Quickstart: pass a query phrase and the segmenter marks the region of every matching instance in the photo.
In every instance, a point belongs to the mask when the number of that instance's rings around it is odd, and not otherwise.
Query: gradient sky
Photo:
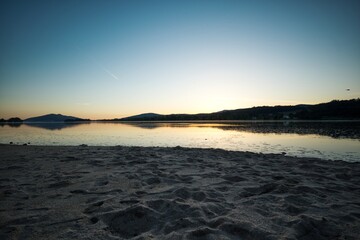
[[[7,118],[17,116],[24,118],[50,113],[59,113],[92,119],[122,117],[145,112],[170,113],[187,113],[210,112],[226,109],[233,109],[263,105],[270,105],[325,102],[334,99],[360,98],[360,1],[338,0],[313,0],[215,1],[207,0],[152,1],[98,0],[32,1],[2,0],[0,4],[0,117]]]

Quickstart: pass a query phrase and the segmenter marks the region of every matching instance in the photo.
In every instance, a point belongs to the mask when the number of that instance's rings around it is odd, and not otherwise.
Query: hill
[[[58,114],[49,114],[45,115],[36,117],[29,118],[24,120],[24,122],[71,122],[84,121],[88,121],[88,119],[83,119],[71,116],[69,116]]]
[[[165,115],[162,115],[154,113],[143,113],[145,114],[141,114],[128,117],[121,119],[122,120],[127,119],[125,120],[131,121],[135,121],[147,119],[149,120],[158,118],[163,116]]]
[[[326,103],[311,105],[302,104],[293,106],[266,106],[249,108],[232,110],[227,110],[211,113],[189,114],[172,114],[168,115],[152,114],[150,115],[144,114],[113,120],[128,121],[185,121],[208,120],[285,120],[347,120],[360,119],[360,99],[353,99],[351,100],[336,100]]]

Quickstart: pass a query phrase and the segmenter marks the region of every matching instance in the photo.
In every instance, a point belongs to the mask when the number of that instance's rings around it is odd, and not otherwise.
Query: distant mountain
[[[150,120],[158,118],[163,116],[165,115],[162,115],[154,113],[143,113],[145,114],[141,114],[128,117],[120,119],[123,120],[132,121],[141,120],[145,119]]]
[[[334,100],[330,102],[312,105],[306,104],[301,104],[293,106],[265,106],[231,110],[223,110],[218,112],[193,114],[171,114],[165,115],[153,113],[146,113],[123,118],[96,120],[105,122],[112,121],[192,121],[223,120],[360,120],[360,98],[356,99],[346,100]],[[64,123],[69,122],[87,122],[91,119],[86,119],[58,114],[49,114],[41,116],[29,118],[24,120],[25,123],[48,122]],[[2,125],[12,123],[20,123],[24,121],[19,118],[11,118],[7,120],[0,118],[0,124]]]
[[[36,117],[29,118],[24,120],[24,122],[71,122],[84,121],[88,121],[88,119],[83,119],[71,116],[67,116],[59,114],[49,114],[45,115]]]
[[[152,114],[144,114],[113,120],[128,121],[186,121],[209,120],[285,120],[341,120],[360,119],[360,99],[353,99],[351,100],[336,100],[326,103],[311,105],[304,104],[292,106],[266,106],[249,108],[232,110],[227,110],[211,113],[189,114],[177,114],[163,115],[151,113]]]

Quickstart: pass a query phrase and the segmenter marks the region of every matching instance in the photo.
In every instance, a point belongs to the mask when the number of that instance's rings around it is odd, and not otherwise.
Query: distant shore
[[[205,121],[249,121],[254,120],[267,121],[306,120],[312,121],[317,120],[323,121],[334,120],[346,121],[351,120],[360,121],[360,98],[356,99],[342,100],[334,100],[330,102],[310,105],[308,104],[268,106],[262,106],[230,110],[223,110],[216,112],[208,113],[186,114],[181,113],[169,114],[145,113],[121,118],[105,119],[96,119],[82,118],[52,113],[40,116],[27,118],[23,120],[18,117],[14,117],[7,119],[0,118],[0,123],[7,124],[27,122],[30,123],[52,122],[65,123],[88,122],[92,121],[105,122],[134,122],[138,121],[142,122],[153,121],[168,122]]]
[[[215,239],[357,239],[360,235],[360,163],[350,163],[342,161],[329,161],[318,159],[289,157],[279,154],[260,154],[212,149],[145,147],[34,146],[0,145],[0,239],[120,239]]]
[[[0,127],[8,126],[15,128],[23,126],[27,126],[49,130],[59,130],[65,128],[76,126],[81,126],[85,124],[121,124],[135,127],[151,129],[162,127],[187,127],[195,124],[199,126],[203,125],[224,130],[253,132],[255,133],[298,134],[302,135],[310,134],[314,134],[336,138],[360,139],[360,120],[235,120],[225,120],[221,121],[211,120],[206,121],[202,120],[197,121],[97,121],[75,122],[40,122],[8,123],[0,123]]]

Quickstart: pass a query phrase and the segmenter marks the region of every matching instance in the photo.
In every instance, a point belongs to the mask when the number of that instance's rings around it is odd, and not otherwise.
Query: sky
[[[115,0],[60,0],[32,1],[2,0],[0,4],[0,118],[20,117],[24,118],[51,113],[57,113],[92,119],[115,118],[150,112],[165,114],[174,113],[197,113],[269,105],[292,105],[302,103],[310,104],[330,101],[334,99],[360,98],[360,1],[340,0],[262,0],[178,0],[159,1],[155,0]]]

